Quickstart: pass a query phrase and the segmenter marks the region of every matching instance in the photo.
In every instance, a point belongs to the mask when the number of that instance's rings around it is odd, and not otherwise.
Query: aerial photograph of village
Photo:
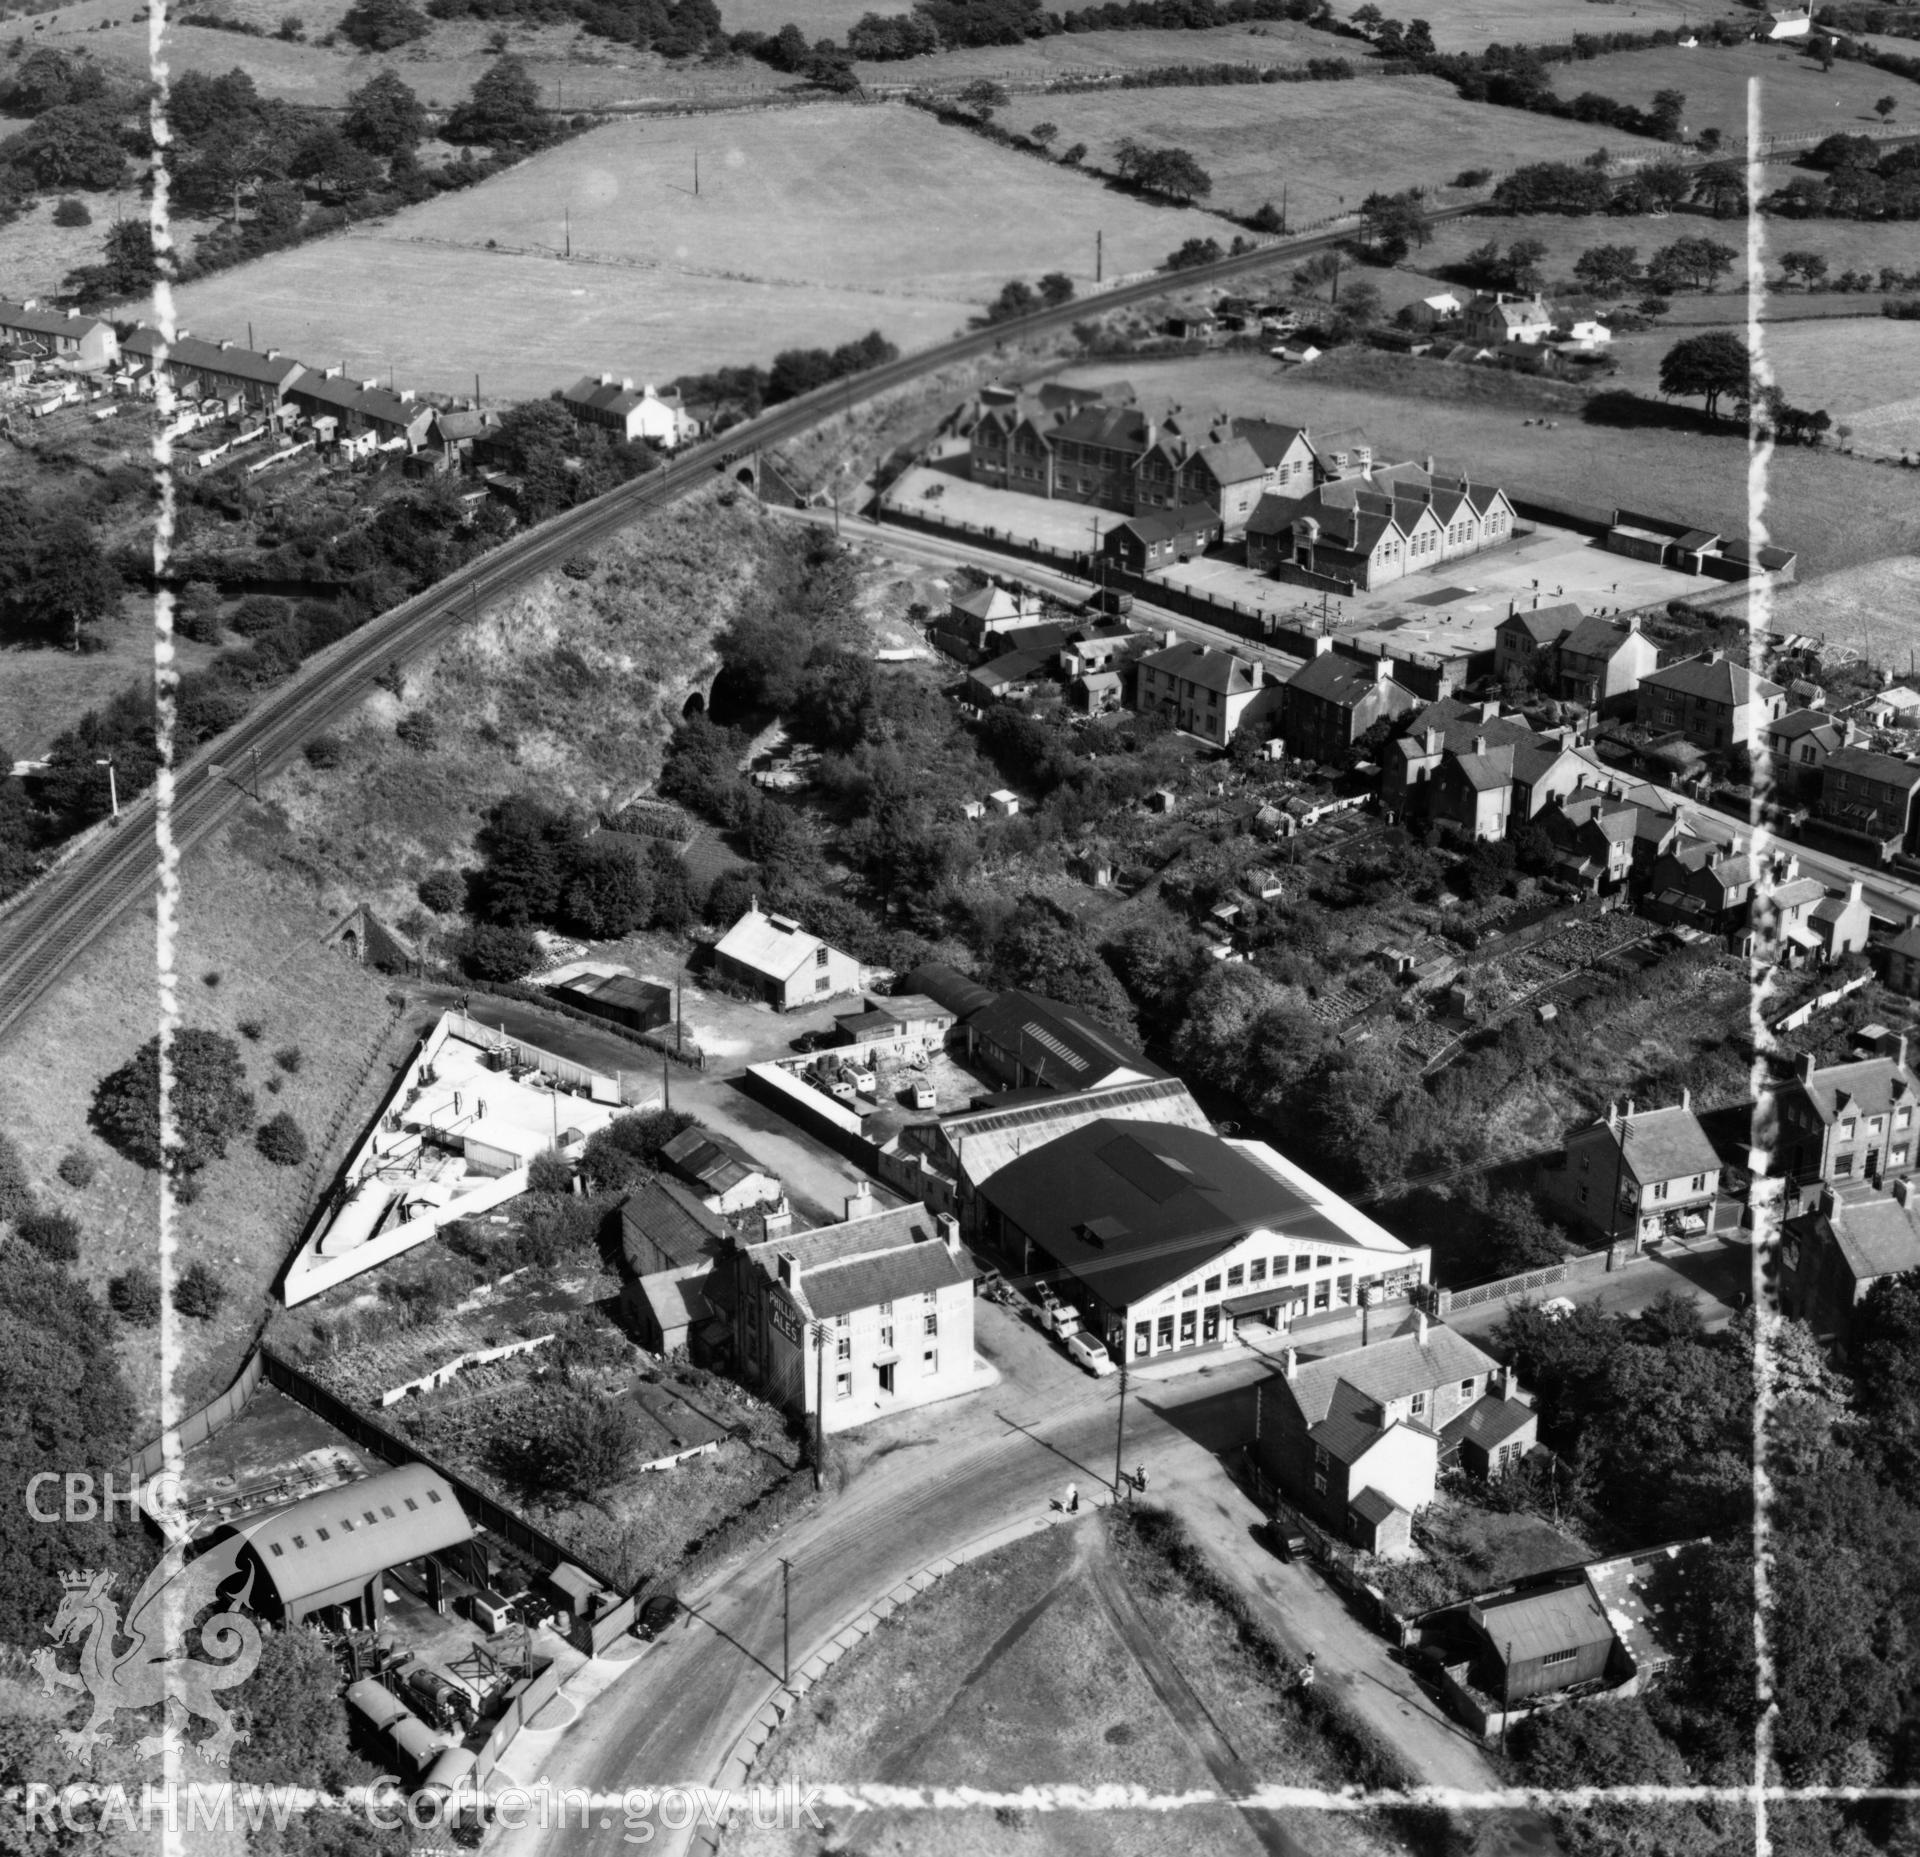
[[[1882,0],[1453,0],[1424,19],[1320,0],[9,0],[0,34],[0,1852],[25,1857],[617,1857],[1913,1857],[1920,1852],[1920,4]]]

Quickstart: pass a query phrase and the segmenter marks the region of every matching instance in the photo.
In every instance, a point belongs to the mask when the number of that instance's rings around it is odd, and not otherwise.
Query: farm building
[[[77,311],[42,308],[36,299],[17,301],[0,299],[0,343],[76,368],[93,371],[113,365],[121,353],[113,324]]]
[[[585,972],[546,987],[556,1000],[632,1031],[643,1032],[672,1022],[672,989],[623,972]]]
[[[723,978],[748,988],[777,1009],[783,1011],[856,992],[860,985],[859,961],[806,932],[791,918],[762,912],[755,903],[715,946],[715,966]]]
[[[453,1488],[441,1474],[422,1464],[409,1464],[329,1489],[232,1524],[243,1545],[243,1555],[256,1569],[252,1603],[288,1626],[316,1617],[369,1630],[377,1629],[383,1615],[382,1591],[389,1569],[416,1565],[430,1604],[441,1605],[442,1570],[438,1557],[471,1541],[475,1533]]]

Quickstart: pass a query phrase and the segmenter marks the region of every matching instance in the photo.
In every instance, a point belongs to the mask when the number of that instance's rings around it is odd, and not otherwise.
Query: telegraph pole
[[[563,207],[564,223],[564,256],[570,260],[571,254],[570,211],[570,202]]]
[[[695,198],[699,197],[700,191],[699,164],[698,152],[697,147],[693,153],[693,173]]]
[[[1103,231],[1096,230],[1096,283],[1103,281]]]
[[[1116,1446],[1114,1490],[1116,1502],[1126,1486],[1124,1471],[1122,1467],[1124,1448],[1124,1416],[1127,1390],[1128,1370],[1124,1354],[1124,1339],[1123,1335],[1123,1357],[1120,1369],[1120,1383],[1116,1430]]]
[[[786,1557],[779,1557],[782,1568],[782,1603],[783,1607],[782,1686],[790,1689],[790,1589],[791,1561]]]

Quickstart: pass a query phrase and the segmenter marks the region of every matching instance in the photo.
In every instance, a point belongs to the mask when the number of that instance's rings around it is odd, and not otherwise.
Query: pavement
[[[888,1595],[975,1544],[1042,1525],[1071,1480],[1090,1502],[1110,1493],[1115,1460],[1149,1467],[1153,1498],[1177,1510],[1291,1650],[1318,1652],[1321,1681],[1399,1750],[1426,1782],[1481,1793],[1501,1783],[1487,1750],[1448,1717],[1311,1569],[1277,1562],[1254,1536],[1263,1513],[1222,1467],[1253,1434],[1253,1386],[1272,1369],[1258,1355],[1218,1356],[1181,1378],[1131,1390],[1121,1438],[1118,1381],[1082,1375],[1034,1329],[991,1303],[977,1306],[979,1348],[1003,1374],[992,1392],[866,1428],[849,1442],[854,1454],[842,1493],[686,1598],[688,1619],[626,1666],[577,1677],[567,1697],[595,1703],[564,1726],[538,1728],[511,1747],[504,1768],[518,1781],[616,1796],[636,1787],[703,1786],[739,1771],[731,1756],[778,1690],[783,1666],[782,1556],[790,1566],[791,1664],[812,1665]],[[630,1833],[617,1806],[583,1825],[497,1828],[489,1847],[505,1857],[613,1857]],[[1550,1850],[1538,1818],[1496,1814],[1485,1853]],[[655,1848],[683,1851],[690,1833],[662,1832]]]

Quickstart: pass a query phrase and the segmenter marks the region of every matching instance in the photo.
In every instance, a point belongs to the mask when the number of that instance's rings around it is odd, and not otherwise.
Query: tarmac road
[[[693,1613],[605,1689],[562,1736],[505,1765],[522,1783],[542,1775],[549,1787],[617,1795],[637,1786],[710,1786],[736,1739],[781,1677],[781,1553],[792,1562],[792,1661],[796,1667],[878,1597],[942,1556],[1013,1522],[1042,1514],[1072,1479],[1087,1499],[1107,1497],[1115,1464],[1117,1380],[1082,1377],[1035,1330],[993,1305],[977,1304],[980,1342],[1004,1377],[998,1388],[865,1429],[853,1447],[861,1456],[843,1493],[689,1600]],[[1153,1499],[1177,1509],[1293,1649],[1318,1651],[1321,1680],[1394,1744],[1428,1782],[1481,1793],[1501,1784],[1485,1749],[1451,1721],[1310,1569],[1278,1563],[1253,1536],[1262,1512],[1226,1474],[1221,1461],[1252,1434],[1252,1385],[1272,1369],[1255,1356],[1167,1380],[1134,1377],[1126,1409],[1125,1464],[1150,1466]],[[497,1829],[488,1847],[507,1857],[606,1857],[633,1848],[616,1809],[585,1826]],[[1484,1852],[1551,1851],[1544,1823],[1534,1814],[1503,1814],[1494,1821]],[[661,1834],[651,1848],[678,1852],[690,1834]]]

